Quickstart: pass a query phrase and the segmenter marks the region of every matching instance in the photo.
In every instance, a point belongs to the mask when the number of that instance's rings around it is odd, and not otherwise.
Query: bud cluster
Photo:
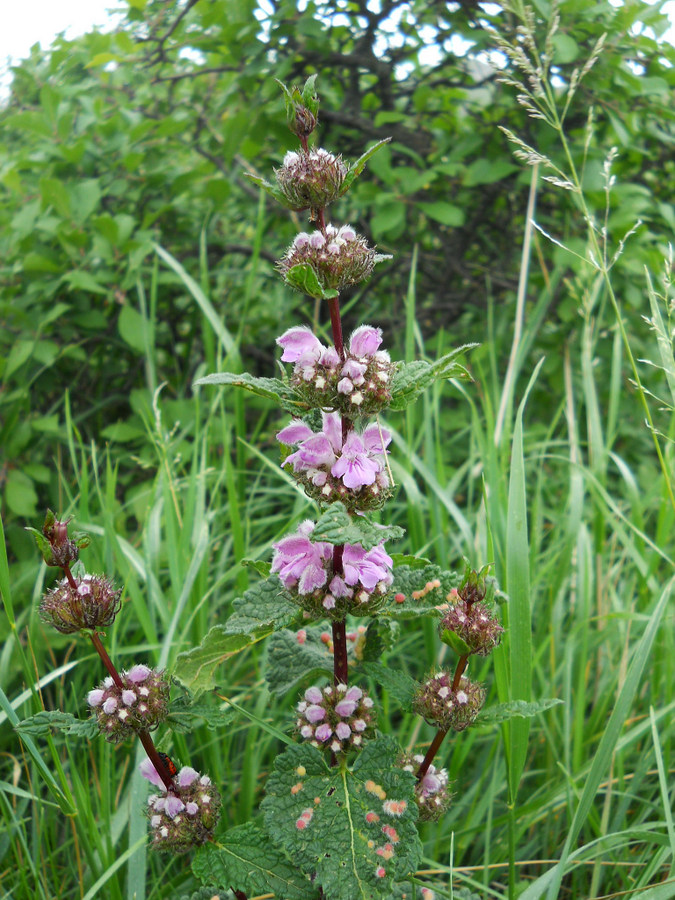
[[[449,777],[446,769],[438,769],[431,763],[426,773],[418,783],[415,790],[416,801],[418,806],[420,820],[435,821],[446,812],[450,804],[452,797],[449,787]],[[399,764],[402,769],[413,773],[418,770],[424,759],[421,754],[404,753],[401,758]]]
[[[375,265],[382,257],[369,247],[365,238],[358,235],[349,224],[338,228],[328,223],[324,231],[316,230],[310,234],[303,232],[297,235],[288,251],[277,263],[278,269],[287,282],[292,284],[286,277],[289,271],[300,264],[308,266],[314,271],[322,291],[334,290],[338,291],[349,285],[357,284],[369,277]]]
[[[441,671],[428,678],[418,689],[413,697],[413,709],[430,724],[444,731],[451,729],[459,732],[465,729],[473,723],[481,708],[485,699],[485,692],[482,686],[462,676],[456,689],[452,689],[453,677],[451,672]]]
[[[452,638],[445,632],[451,632],[458,637],[464,644],[469,653],[485,656],[489,655],[500,642],[503,629],[490,609],[485,603],[460,600],[447,610],[439,624],[439,632],[443,640],[452,645]]]
[[[372,416],[386,408],[391,401],[390,384],[395,367],[387,351],[378,349],[382,340],[381,329],[362,325],[351,334],[343,360],[334,348],[324,346],[308,327],[299,326],[289,329],[276,340],[283,349],[282,361],[295,363],[290,383],[309,407],[335,410],[348,418],[364,415]]]
[[[299,733],[315,747],[325,747],[334,753],[347,751],[361,746],[373,719],[373,702],[361,688],[354,686],[348,688],[345,684],[340,683],[336,686],[327,686],[322,689],[315,686],[308,688],[304,694],[304,699],[297,704],[298,717],[296,723]]]
[[[158,850],[180,853],[209,840],[218,820],[221,801],[220,795],[208,776],[200,774],[187,765],[179,771],[174,779],[175,786],[173,790],[148,796],[147,815],[149,819],[151,832],[151,846]],[[141,763],[141,773],[157,787],[164,788],[164,784],[149,759]]]
[[[324,503],[342,501],[349,510],[363,511],[380,507],[391,494],[385,459],[386,448],[391,439],[389,432],[372,423],[361,433],[351,429],[344,441],[340,414],[324,412],[322,418],[323,427],[321,432],[313,432],[309,426],[300,420],[296,420],[277,434],[277,440],[286,445],[298,445],[298,450],[285,458],[283,465],[292,465],[295,477],[310,497]]]
[[[295,601],[312,615],[343,619],[348,611],[360,616],[370,614],[382,604],[393,580],[391,569],[394,563],[381,544],[367,551],[358,545],[344,544],[342,559],[342,576],[333,573],[333,545],[326,542],[311,542],[310,537],[315,525],[310,519],[299,525],[297,533],[286,536],[274,545],[275,552],[271,568],[272,573],[278,573],[280,580]]]
[[[316,150],[299,152],[291,151],[286,153],[282,167],[274,171],[277,182],[290,208],[298,212],[307,209],[322,209],[338,199],[347,172],[347,168],[340,156],[336,156],[320,147]]]
[[[103,576],[87,575],[75,579],[74,587],[66,577],[43,596],[39,609],[42,620],[64,634],[74,633],[83,630],[95,630],[111,626],[120,608],[122,591],[114,589],[110,581]]]
[[[106,677],[99,687],[89,692],[87,702],[95,714],[100,733],[110,742],[117,743],[141,731],[150,731],[156,729],[160,723],[166,719],[168,713],[170,685],[162,672],[151,669],[145,665],[139,664],[120,674],[122,686],[117,685],[110,676]]]

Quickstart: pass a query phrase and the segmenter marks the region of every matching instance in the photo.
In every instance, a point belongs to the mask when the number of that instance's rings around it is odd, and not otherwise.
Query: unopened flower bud
[[[153,731],[167,717],[169,709],[169,697],[170,685],[163,672],[150,669],[143,665],[137,665],[127,672],[121,672],[122,688],[110,678],[106,678],[98,688],[88,692],[87,702],[95,716],[100,733],[109,741],[115,743],[122,741],[140,731]]]
[[[418,689],[413,699],[413,710],[428,722],[440,729],[462,731],[472,724],[481,708],[485,698],[485,692],[482,686],[463,676],[456,690],[452,689],[453,673],[441,671],[426,680]]]
[[[121,590],[115,590],[109,580],[103,576],[84,575],[75,579],[75,587],[65,578],[43,596],[39,609],[42,620],[64,634],[73,633],[83,630],[95,630],[107,627],[113,623],[121,604]]]
[[[322,149],[306,152],[290,152],[285,155],[283,167],[274,171],[278,184],[291,209],[299,211],[309,208],[314,209],[323,209],[340,197],[340,191],[348,169],[340,158]]]

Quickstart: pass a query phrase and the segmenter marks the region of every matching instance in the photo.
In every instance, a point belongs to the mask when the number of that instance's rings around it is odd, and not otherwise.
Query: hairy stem
[[[451,688],[454,693],[459,687],[461,678],[466,668],[468,661],[468,655],[460,657],[456,667]]]
[[[124,685],[119,674],[107,653],[103,645],[97,632],[92,632],[90,635],[92,642],[104,665],[117,687],[124,690]]]
[[[447,733],[447,729],[437,732],[431,744],[428,749],[423,761],[420,765],[416,775],[418,783],[422,781],[423,778],[426,774]]]

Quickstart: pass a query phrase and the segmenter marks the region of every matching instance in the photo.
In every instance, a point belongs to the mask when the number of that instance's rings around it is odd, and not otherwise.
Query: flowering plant
[[[479,720],[487,691],[467,674],[470,658],[488,655],[500,642],[502,631],[494,605],[500,594],[487,569],[446,572],[424,559],[392,554],[390,544],[404,535],[399,527],[373,522],[368,515],[381,507],[396,489],[388,461],[391,433],[379,420],[380,413],[402,410],[436,379],[469,377],[458,359],[463,347],[434,362],[395,363],[383,348],[380,328],[360,323],[344,342],[339,291],[365,280],[385,258],[349,225],[328,225],[325,208],[345,193],[380,143],[351,166],[324,149],[311,150],[308,142],[319,118],[313,76],[302,89],[284,89],[289,127],[300,139],[300,150],[286,155],[275,186],[255,177],[261,187],[293,211],[308,210],[316,230],[298,235],[277,265],[287,285],[327,304],[334,344],[326,347],[307,326],[292,326],[278,338],[282,361],[293,367],[281,379],[219,373],[200,378],[197,385],[230,384],[275,400],[292,418],[276,435],[283,448],[282,463],[320,510],[274,544],[271,564],[256,564],[267,577],[243,594],[227,622],[214,628],[196,649],[180,654],[172,675],[139,662],[119,673],[100,640],[120,610],[122,592],[104,576],[87,574],[78,559],[89,538],[68,533],[68,524],[49,513],[41,532],[31,528],[47,565],[59,567],[65,576],[41,601],[42,620],[64,633],[88,635],[109,674],[87,694],[91,729],[116,744],[138,736],[147,754],[140,773],[161,791],[148,797],[146,808],[152,848],[175,853],[198,847],[192,870],[208,885],[232,889],[239,900],[263,891],[294,900],[342,900],[420,896],[428,900],[432,893],[414,875],[422,851],[416,821],[438,819],[452,802],[448,772],[433,762],[448,731],[461,732]],[[214,723],[218,713],[199,708],[199,695],[216,687],[219,662],[265,636],[269,636],[268,680],[273,691],[302,687],[295,709],[295,732],[269,775],[258,821],[217,831],[221,800],[210,778],[185,765],[179,770],[155,744],[149,733],[173,726],[172,682],[179,681],[192,699],[180,698],[183,727],[192,710]],[[419,682],[383,663],[395,622],[424,617],[437,621],[440,639],[459,657],[453,670],[433,669]],[[437,730],[424,755],[378,732],[377,688],[384,686],[407,712],[419,714]],[[507,705],[491,717],[501,722],[512,714]],[[541,704],[516,710],[521,717],[539,711]],[[369,621],[348,631],[349,616]],[[319,631],[312,625],[328,619],[331,631]]]

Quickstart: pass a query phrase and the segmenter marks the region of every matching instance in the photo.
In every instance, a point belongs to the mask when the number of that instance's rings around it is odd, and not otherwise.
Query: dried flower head
[[[503,628],[497,620],[494,614],[486,604],[480,601],[471,603],[461,600],[449,608],[439,623],[439,633],[443,641],[451,646],[462,655],[469,653],[486,656],[500,643]],[[460,639],[461,644],[454,640],[453,635]]]
[[[151,846],[157,850],[178,853],[185,852],[209,840],[218,821],[221,802],[220,795],[208,776],[201,775],[191,767],[183,767],[174,779],[175,787],[172,791],[164,790],[164,784],[151,761],[147,758],[140,766],[141,774],[156,786],[162,788],[162,793],[149,796],[146,813],[150,821],[151,837]]]
[[[456,690],[452,689],[453,673],[440,671],[427,679],[418,689],[413,699],[413,710],[428,722],[439,729],[461,731],[473,723],[484,702],[485,692],[482,686],[463,676]]]
[[[449,787],[449,777],[446,769],[438,769],[431,763],[426,773],[416,786],[415,791],[415,797],[418,807],[420,820],[431,821],[436,821],[446,812],[450,804],[452,797]],[[425,758],[420,754],[403,753],[399,762],[400,767],[407,771],[416,773]]]
[[[300,735],[316,747],[329,749],[332,753],[345,752],[352,748],[359,748],[373,726],[373,701],[361,688],[354,686],[348,687],[341,683],[336,686],[327,686],[322,689],[316,686],[311,687],[305,691],[303,700],[298,703],[296,726]]]
[[[310,537],[315,525],[310,519],[299,525],[298,532],[285,537],[274,545],[275,551],[271,571],[279,574],[279,578],[294,600],[304,609],[313,615],[341,619],[348,612],[358,615],[369,615],[381,605],[392,582],[392,560],[381,544],[367,551],[358,545],[345,544],[342,559],[343,574],[338,575],[333,572],[333,545],[325,542],[311,542]]]
[[[288,151],[284,157],[283,166],[275,171],[277,182],[290,208],[299,211],[306,209],[323,209],[338,198],[348,169],[340,157],[320,148],[312,151]]]
[[[75,579],[75,587],[65,578],[43,596],[39,609],[42,620],[64,634],[73,633],[83,630],[94,630],[107,627],[113,623],[121,604],[121,590],[114,589],[110,581],[103,576],[84,575]]]
[[[98,687],[88,693],[87,701],[96,717],[100,733],[109,741],[115,743],[122,741],[140,731],[152,731],[168,716],[170,685],[163,672],[151,669],[144,665],[135,665],[127,672],[121,672],[122,686],[117,685],[109,675]]]
[[[352,333],[342,360],[334,348],[324,346],[308,327],[298,326],[289,329],[276,340],[283,349],[282,361],[294,363],[291,384],[309,407],[334,410],[349,418],[374,415],[387,408],[391,400],[390,384],[395,368],[387,351],[379,350],[382,339],[382,330],[363,324]]]

